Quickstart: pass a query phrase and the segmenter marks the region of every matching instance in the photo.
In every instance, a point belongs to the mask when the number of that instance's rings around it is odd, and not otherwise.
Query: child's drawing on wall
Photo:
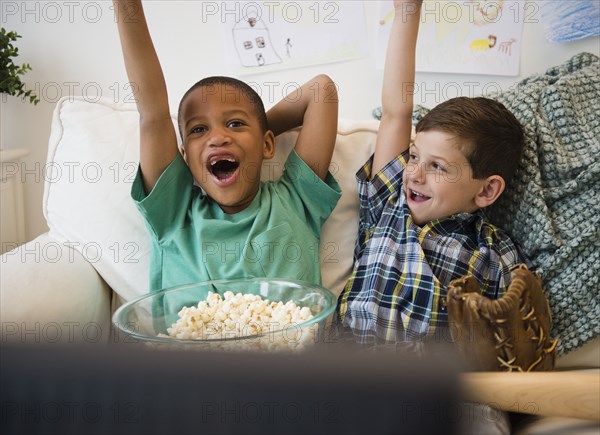
[[[600,34],[600,2],[597,0],[573,0],[566,2],[545,2],[541,4],[541,13],[545,36],[549,41],[556,42],[561,42],[575,40]]]
[[[231,68],[230,75],[237,76],[259,74],[285,69],[357,59],[366,55],[368,46],[363,1],[300,2],[240,1],[233,2],[220,2],[225,6],[222,11],[220,26],[224,39],[225,47],[224,53]],[[211,17],[216,18],[219,13],[217,9]]]
[[[497,41],[497,37],[493,35],[489,35],[487,39],[481,39],[475,40],[471,43],[469,47],[471,51],[485,51],[491,49],[495,46]]]
[[[258,67],[271,64],[281,63],[282,61],[272,45],[269,30],[264,23],[262,19],[255,17],[250,18],[237,22],[232,31],[234,43],[241,63],[244,67]]]
[[[521,38],[524,3],[517,0],[468,0],[452,2],[440,0],[424,0],[421,27],[417,47],[419,54],[416,66],[417,71],[501,75],[518,75],[519,70],[520,50],[519,42]],[[380,42],[378,47],[385,47],[394,13],[393,7],[389,1],[380,1],[379,27]],[[378,67],[383,67],[384,50],[380,50],[378,58]]]
[[[478,25],[485,25],[495,21],[500,18],[503,12],[504,4],[504,0],[467,0],[467,7],[471,8],[473,12],[473,24]]]
[[[502,42],[499,46],[499,51],[510,56],[511,54],[512,56],[512,48],[511,48],[514,43],[516,43],[516,39],[512,38],[511,38],[507,41]]]

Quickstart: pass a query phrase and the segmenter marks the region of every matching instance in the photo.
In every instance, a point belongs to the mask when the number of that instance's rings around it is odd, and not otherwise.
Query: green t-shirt
[[[189,283],[218,279],[265,277],[295,279],[320,284],[319,244],[321,227],[334,208],[341,195],[340,186],[329,172],[325,181],[321,180],[293,150],[285,163],[284,173],[279,180],[261,183],[258,193],[247,208],[235,214],[227,214],[194,183],[192,174],[180,154],[165,170],[150,193],[146,196],[139,170],[132,186],[131,194],[144,218],[152,240],[150,272],[150,291]]]

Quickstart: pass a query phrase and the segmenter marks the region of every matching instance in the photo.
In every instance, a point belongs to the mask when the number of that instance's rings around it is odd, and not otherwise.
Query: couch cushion
[[[1,256],[0,293],[0,317],[2,342],[35,343],[47,344],[60,343],[80,343],[84,344],[107,343],[109,338],[110,324],[109,318],[111,294],[108,287],[91,266],[80,254],[58,240],[54,239],[47,233]]]
[[[93,103],[78,98],[60,99],[54,112],[46,166],[43,208],[51,236],[74,247],[90,262],[109,285],[120,295],[127,299],[146,292],[148,287],[149,246],[144,223],[129,195],[132,180],[136,172],[139,157],[138,142],[139,138],[138,125],[139,116],[133,104],[116,106],[105,100]]]
[[[121,298],[128,300],[148,291],[150,245],[143,220],[130,197],[130,190],[139,160],[139,118],[135,104],[116,104],[106,99],[91,103],[82,98],[68,97],[59,101],[54,112],[45,173],[45,187],[43,208],[52,237],[75,248],[95,267],[98,272]],[[339,295],[351,270],[354,245],[358,223],[358,204],[355,173],[369,156],[373,149],[378,122],[374,120],[360,121],[341,120],[331,166],[331,170],[343,190],[343,194],[336,208],[323,228],[321,250],[323,285]],[[278,136],[276,156],[264,166],[263,178],[278,177],[297,136],[297,130]]]

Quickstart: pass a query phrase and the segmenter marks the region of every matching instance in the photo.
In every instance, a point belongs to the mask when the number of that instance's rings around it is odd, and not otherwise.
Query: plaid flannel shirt
[[[338,300],[336,323],[350,329],[358,343],[384,343],[421,339],[434,333],[437,327],[448,325],[448,318],[445,305],[446,287],[454,279],[467,275],[474,275],[486,296],[493,299],[499,298],[509,284],[511,267],[522,262],[533,267],[519,247],[505,232],[487,222],[482,212],[462,213],[428,223],[422,227],[414,224],[407,205],[402,180],[407,157],[406,152],[389,163],[370,180],[372,157],[357,173],[360,201],[360,215],[359,234],[355,250],[355,265],[351,276]]]

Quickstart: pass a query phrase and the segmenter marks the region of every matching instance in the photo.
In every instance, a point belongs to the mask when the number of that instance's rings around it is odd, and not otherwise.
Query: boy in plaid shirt
[[[417,124],[414,144],[411,139],[416,44],[422,0],[410,1],[395,0],[395,15],[389,41],[383,80],[382,105],[383,112],[374,154],[357,174],[360,198],[360,220],[354,270],[338,301],[336,322],[344,330],[351,330],[356,342],[366,344],[393,343],[420,340],[435,333],[436,329],[449,325],[445,303],[446,287],[452,280],[469,274],[475,276],[486,296],[495,299],[501,296],[509,284],[511,267],[520,263],[531,264],[507,234],[487,221],[481,209],[495,202],[504,190],[521,158],[524,140],[522,128],[518,121],[502,104],[486,98],[455,98],[438,105]]]

